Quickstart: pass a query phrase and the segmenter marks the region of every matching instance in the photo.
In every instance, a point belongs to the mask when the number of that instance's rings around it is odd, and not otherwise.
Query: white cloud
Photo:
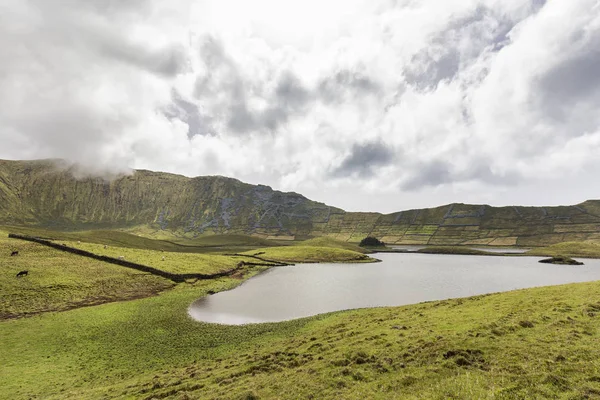
[[[60,157],[115,170],[128,166],[197,175],[220,174],[302,193],[346,208],[390,211],[453,201],[538,204],[573,201],[573,193],[581,193],[581,200],[590,195],[589,185],[580,177],[600,167],[596,157],[600,139],[600,79],[595,67],[600,61],[600,8],[598,0],[522,0],[327,1],[310,0],[296,5],[273,0],[175,1],[34,1],[27,3],[11,0],[0,6],[0,79],[0,158]],[[543,189],[545,179],[571,186],[569,195]],[[379,201],[368,200],[375,193]]]

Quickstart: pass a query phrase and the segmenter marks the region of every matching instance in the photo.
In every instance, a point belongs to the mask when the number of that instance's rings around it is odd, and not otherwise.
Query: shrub
[[[358,246],[365,247],[384,247],[385,243],[374,237],[369,236],[361,240],[361,241]]]

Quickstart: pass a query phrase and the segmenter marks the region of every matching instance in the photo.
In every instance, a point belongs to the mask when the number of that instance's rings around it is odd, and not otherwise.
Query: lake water
[[[381,263],[359,264],[301,264],[294,266],[273,268],[250,279],[232,290],[211,295],[196,301],[189,308],[190,317],[200,321],[234,325],[248,323],[273,322],[294,319],[338,310],[384,306],[395,306],[531,287],[600,280],[600,259],[583,259],[585,266],[565,266],[539,263],[540,257],[516,257],[378,253],[375,257],[381,259]]]

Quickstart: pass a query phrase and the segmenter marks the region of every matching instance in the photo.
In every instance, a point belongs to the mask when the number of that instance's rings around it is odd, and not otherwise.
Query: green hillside
[[[388,244],[537,246],[576,241],[600,241],[600,200],[592,200],[573,206],[543,207],[493,207],[485,205],[452,204],[429,209],[411,210],[389,214],[349,212],[312,201],[297,193],[283,193],[262,185],[250,185],[234,179],[216,176],[190,178],[172,174],[140,170],[110,181],[99,178],[75,178],[71,169],[51,160],[25,161],[0,161],[0,225],[34,226],[66,231],[73,230],[117,229],[138,235],[167,240],[179,244],[182,239],[202,238],[200,246],[220,242],[220,236],[211,241],[210,235],[242,235],[240,240],[248,242],[248,236],[261,239],[300,240],[325,236],[344,242],[358,242],[367,235],[376,236]]]

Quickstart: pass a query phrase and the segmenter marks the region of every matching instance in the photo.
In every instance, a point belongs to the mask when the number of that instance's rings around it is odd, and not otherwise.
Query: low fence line
[[[246,265],[254,265],[256,264],[240,261],[235,268],[221,272],[212,274],[191,273],[185,274],[175,274],[144,265],[112,257],[99,255],[83,250],[52,242],[48,240],[30,236],[10,233],[7,237],[11,238],[33,242],[63,251],[117,265],[160,276],[178,283],[183,282],[188,279],[212,279],[231,275]]]

